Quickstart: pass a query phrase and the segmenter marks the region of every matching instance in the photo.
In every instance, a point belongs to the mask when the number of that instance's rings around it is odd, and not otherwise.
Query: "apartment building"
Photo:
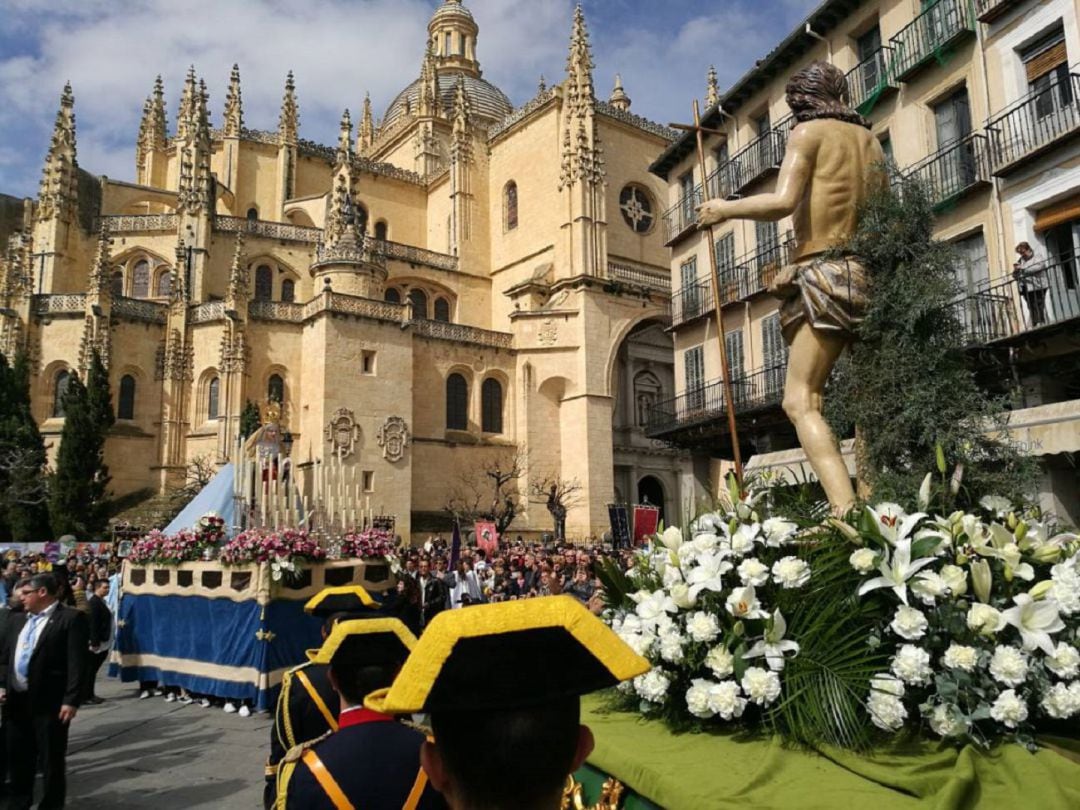
[[[1015,440],[1042,462],[1041,506],[1067,521],[1080,522],[1080,477],[1075,466],[1080,445],[1080,112],[1080,36],[1076,0],[880,0],[827,0],[722,95],[711,77],[702,123],[707,129],[707,177],[699,176],[695,138],[687,133],[663,152],[650,169],[669,183],[669,207],[663,219],[672,268],[676,390],[652,409],[647,432],[650,437],[712,459],[712,485],[733,454],[723,390],[715,308],[720,305],[741,449],[750,469],[809,470],[780,404],[787,359],[774,300],[764,291],[792,248],[791,223],[728,222],[714,229],[719,302],[714,300],[707,235],[694,229],[695,207],[704,198],[746,196],[772,190],[793,122],[783,96],[787,77],[813,60],[827,60],[846,71],[852,100],[901,172],[927,182],[935,204],[935,236],[953,243],[961,253],[959,313],[987,384],[1016,393],[1011,423]],[[1016,245],[1024,240],[1036,250],[1034,270],[1015,275]]]

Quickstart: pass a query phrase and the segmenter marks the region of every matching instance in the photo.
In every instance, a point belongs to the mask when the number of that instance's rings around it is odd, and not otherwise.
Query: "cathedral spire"
[[[453,130],[455,137],[461,137],[467,135],[470,115],[470,103],[466,91],[464,78],[459,75],[455,90],[455,94],[453,114]]]
[[[369,94],[365,94],[362,117],[357,140],[357,151],[362,154],[366,154],[373,144],[375,129],[373,121],[371,101]]]
[[[112,241],[107,218],[102,218],[96,252],[88,281],[88,293],[94,297],[111,299],[111,245]]]
[[[46,157],[39,189],[38,218],[42,220],[55,216],[67,221],[74,213],[77,202],[77,177],[76,130],[74,110],[74,99],[71,86],[69,81],[64,87],[49,149]]]
[[[136,147],[136,165],[139,182],[147,184],[149,179],[145,176],[148,158],[152,153],[163,151],[167,148],[168,137],[164,98],[164,90],[160,74],[156,78],[152,94],[145,100]]]
[[[339,126],[339,140],[337,149],[336,164],[337,167],[350,164],[353,156],[352,147],[352,124],[349,110],[346,108],[343,113]]]
[[[238,64],[234,64],[231,71],[229,87],[226,97],[223,118],[224,136],[229,137],[238,137],[241,133],[243,125],[240,76]]]
[[[189,260],[188,249],[182,236],[178,241],[175,251],[175,263],[172,273],[170,289],[170,302],[175,307],[184,307],[188,300],[188,264]]]
[[[197,123],[198,90],[194,66],[190,66],[185,79],[177,115],[177,137],[182,141],[194,136]]]
[[[719,104],[720,98],[717,75],[715,66],[710,65],[707,76],[707,83],[706,106],[711,107]]]
[[[296,98],[293,72],[290,70],[287,75],[285,86],[285,90],[280,113],[278,132],[281,142],[285,144],[296,144],[298,139],[299,117],[298,104]]]
[[[615,85],[609,100],[612,107],[622,111],[629,111],[631,104],[631,100],[624,90],[622,82],[621,75],[617,73],[615,77]]]
[[[417,114],[421,117],[433,117],[439,115],[439,101],[438,72],[435,57],[435,40],[429,38],[421,68],[419,100]]]
[[[237,232],[227,291],[227,300],[229,307],[235,309],[237,304],[245,303],[248,297],[249,279],[246,255],[244,251],[244,241],[242,232]]]
[[[575,9],[567,63],[567,87],[570,104],[576,111],[592,104],[595,96],[592,76],[593,62],[589,38],[583,10],[580,4]]]

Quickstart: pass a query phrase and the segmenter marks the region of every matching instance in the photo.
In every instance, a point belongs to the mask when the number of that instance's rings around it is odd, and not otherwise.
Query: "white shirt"
[[[24,645],[28,645],[32,655],[45,627],[48,623],[59,602],[53,602],[49,607],[42,611],[33,627],[33,633],[31,638],[31,622],[32,614],[28,614],[27,620],[20,632],[17,640],[15,661],[10,662],[11,680],[11,686],[15,691],[24,692],[28,690],[29,685],[26,679],[20,676],[16,662],[19,656],[19,651],[24,649]]]

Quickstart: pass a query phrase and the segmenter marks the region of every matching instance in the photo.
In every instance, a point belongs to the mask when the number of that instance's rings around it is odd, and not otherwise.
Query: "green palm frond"
[[[603,586],[603,600],[607,608],[617,608],[625,606],[630,601],[627,595],[636,589],[614,559],[603,559],[594,563],[594,573]]]

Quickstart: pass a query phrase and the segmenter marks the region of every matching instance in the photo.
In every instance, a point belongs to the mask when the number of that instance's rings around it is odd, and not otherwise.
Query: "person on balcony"
[[[1013,274],[1017,282],[1020,294],[1027,305],[1030,321],[1030,328],[1036,328],[1046,322],[1046,297],[1049,286],[1048,282],[1046,261],[1038,256],[1026,240],[1016,244],[1015,250],[1019,257],[1013,266]]]

